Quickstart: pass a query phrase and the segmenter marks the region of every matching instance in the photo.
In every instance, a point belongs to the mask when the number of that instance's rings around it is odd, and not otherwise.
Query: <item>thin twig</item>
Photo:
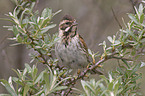
[[[65,95],[65,96],[69,96],[69,92],[70,93],[72,89],[70,88],[66,94]]]
[[[121,30],[122,28],[122,26],[119,21],[116,15],[115,14],[114,10],[112,9],[114,8],[111,8],[113,15],[120,28]]]
[[[128,61],[134,61],[132,59],[128,59],[126,58],[113,56],[112,58],[125,60]]]

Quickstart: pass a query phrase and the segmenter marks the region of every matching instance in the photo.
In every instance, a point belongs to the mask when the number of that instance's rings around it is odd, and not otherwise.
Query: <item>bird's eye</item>
[[[66,22],[66,25],[72,24],[70,22]]]

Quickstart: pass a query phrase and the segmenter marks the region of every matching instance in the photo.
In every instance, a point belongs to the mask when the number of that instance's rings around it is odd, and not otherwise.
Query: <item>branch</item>
[[[72,86],[75,85],[76,81],[85,77],[86,77],[86,75],[89,71],[97,68],[98,66],[99,65],[110,59],[114,59],[113,58],[117,59],[121,59],[129,61],[133,61],[130,59],[125,58],[121,57],[119,57],[113,56],[119,53],[117,52],[113,52],[112,54],[107,56],[100,60],[89,68],[88,68],[83,71],[75,78],[73,78],[69,81],[63,84],[66,86],[70,86],[70,85]],[[122,49],[127,48],[133,47],[128,44],[126,45],[124,46],[126,47],[122,47]],[[70,89],[70,90],[68,90],[67,94],[69,93],[71,89],[71,86]],[[66,96],[67,96],[67,95],[66,95]]]
[[[115,52],[113,53],[110,55],[109,55],[104,58],[100,60],[94,65],[93,65],[89,68],[86,69],[80,73],[77,77],[72,79],[73,80],[66,82],[68,83],[63,84],[66,86],[70,85],[74,85],[76,81],[82,78],[84,78],[89,71],[97,68],[98,66],[99,65],[108,60],[109,59],[113,58],[114,55],[118,53]]]
[[[112,9],[114,8],[111,8],[113,15],[120,28],[121,30],[122,28],[122,26],[119,21],[115,14],[114,10]]]
[[[128,59],[126,58],[113,56],[112,58],[124,60],[129,61],[134,61],[132,59]]]

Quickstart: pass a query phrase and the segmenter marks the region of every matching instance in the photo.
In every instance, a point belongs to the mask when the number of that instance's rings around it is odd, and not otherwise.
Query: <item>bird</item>
[[[90,63],[88,49],[86,44],[83,38],[79,35],[77,31],[77,27],[78,23],[77,23],[76,19],[75,19],[70,15],[65,15],[60,22],[59,26],[59,30],[58,35],[59,39],[55,45],[55,52],[56,56],[59,60],[60,63],[64,66],[68,68],[75,69],[87,68],[88,64]],[[95,74],[97,73],[101,75],[102,75],[102,72],[101,72],[97,70],[91,70],[90,74],[91,73]]]

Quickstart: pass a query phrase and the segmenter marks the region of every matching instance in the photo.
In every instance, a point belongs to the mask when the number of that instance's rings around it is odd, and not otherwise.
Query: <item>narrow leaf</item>
[[[57,24],[52,24],[48,26],[44,28],[43,27],[41,33],[45,33],[46,32],[50,29],[55,27],[56,25]]]
[[[0,96],[10,96],[12,95],[6,94],[0,94]]]
[[[13,91],[13,87],[12,89],[10,85],[6,80],[2,79],[0,80],[3,86],[5,86],[5,87],[7,90],[11,95],[12,96],[17,96],[16,92],[15,91],[14,89]]]
[[[26,95],[29,90],[30,86],[29,85],[25,85],[24,89],[23,96],[27,96]]]
[[[107,37],[110,42],[112,43],[113,41],[112,37],[110,36]]]
[[[127,16],[137,24],[139,24],[137,20],[133,14],[130,14]]]

